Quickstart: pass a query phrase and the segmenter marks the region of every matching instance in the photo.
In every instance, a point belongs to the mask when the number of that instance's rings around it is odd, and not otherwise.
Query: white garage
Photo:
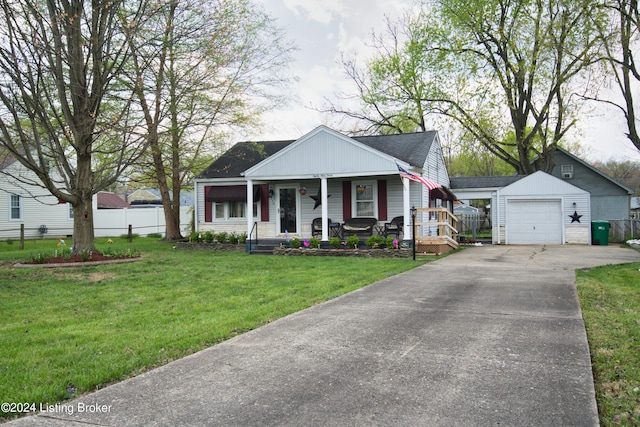
[[[493,244],[563,244],[567,243],[590,244],[590,196],[588,192],[543,172],[536,172],[496,191],[492,196],[492,204]]]

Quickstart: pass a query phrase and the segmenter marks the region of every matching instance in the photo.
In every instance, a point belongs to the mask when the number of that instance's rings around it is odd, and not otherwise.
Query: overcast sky
[[[294,55],[293,71],[299,80],[291,86],[293,98],[289,104],[264,116],[265,126],[261,132],[249,135],[247,139],[260,140],[297,139],[320,125],[325,125],[336,128],[336,117],[314,111],[313,107],[319,108],[326,104],[325,97],[337,101],[337,94],[354,93],[354,86],[345,76],[339,62],[342,54],[350,58],[357,53],[360,63],[370,54],[369,48],[372,31],[383,33],[385,26],[385,16],[396,20],[411,4],[410,0],[258,0],[267,11],[273,17],[299,49]],[[625,127],[621,118],[612,113],[599,112],[580,123],[580,134],[573,135],[586,148],[589,160],[605,160],[611,159],[640,161],[640,154],[624,135]]]

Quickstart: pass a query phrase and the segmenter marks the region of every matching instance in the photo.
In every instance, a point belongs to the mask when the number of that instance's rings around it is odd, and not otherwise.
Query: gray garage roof
[[[465,189],[472,189],[501,188],[511,184],[525,177],[527,175],[512,175],[510,176],[487,176],[465,177],[454,177],[450,178],[451,188],[452,190]]]

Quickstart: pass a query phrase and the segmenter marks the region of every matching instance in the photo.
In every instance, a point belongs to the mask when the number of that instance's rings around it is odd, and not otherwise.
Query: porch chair
[[[312,222],[312,237],[321,237],[322,235],[322,219],[323,218],[319,217],[318,218],[314,218]],[[328,219],[328,224],[332,223],[331,219]]]
[[[385,223],[384,228],[384,238],[389,237],[389,235],[394,235],[398,240],[403,232],[404,222],[404,216],[397,216],[392,219],[389,223]]]

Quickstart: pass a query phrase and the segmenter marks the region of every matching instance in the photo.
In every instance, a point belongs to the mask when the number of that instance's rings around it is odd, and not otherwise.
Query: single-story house
[[[376,218],[378,231],[395,217],[403,217],[403,239],[410,239],[410,211],[412,207],[423,208],[442,205],[455,197],[448,189],[449,179],[437,131],[394,135],[350,137],[324,126],[320,126],[297,140],[236,143],[194,179],[195,197],[195,225],[198,232],[207,230],[246,233],[250,239],[257,235],[261,238],[311,237],[314,219],[321,218],[321,240],[325,241],[332,237],[331,226],[355,218]],[[413,174],[435,182],[444,187],[430,191],[421,183],[399,176],[399,166]]]

